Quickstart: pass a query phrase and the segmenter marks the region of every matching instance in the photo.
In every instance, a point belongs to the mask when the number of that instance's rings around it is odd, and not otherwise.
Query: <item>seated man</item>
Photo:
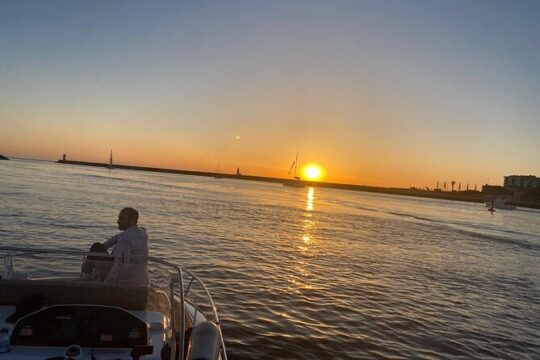
[[[115,283],[124,285],[147,286],[149,282],[147,268],[147,259],[131,258],[132,255],[148,257],[148,244],[149,240],[145,229],[137,226],[139,214],[135,209],[127,207],[121,210],[118,216],[118,227],[122,232],[112,237],[103,244],[106,249],[114,246],[112,253],[115,257],[111,270],[105,278],[104,282]]]

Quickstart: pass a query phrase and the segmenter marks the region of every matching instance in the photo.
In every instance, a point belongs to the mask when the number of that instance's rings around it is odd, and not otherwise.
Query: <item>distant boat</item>
[[[214,178],[220,179],[218,178],[223,178],[223,177],[220,173],[220,163],[218,162],[215,173]]]
[[[485,206],[486,205],[490,210],[493,209],[514,210],[517,208],[513,205],[507,203],[511,200],[511,198],[507,196],[505,197],[499,197],[494,199],[486,200]]]
[[[305,185],[301,182],[301,178],[296,175],[297,171],[298,157],[298,153],[297,151],[296,156],[296,157],[291,166],[288,172],[289,176],[290,175],[292,170],[293,172],[293,177],[290,179],[285,180],[283,183],[284,186],[297,187],[305,187]]]
[[[108,168],[111,169],[113,168],[113,162],[112,151],[111,149],[110,154],[109,163]]]

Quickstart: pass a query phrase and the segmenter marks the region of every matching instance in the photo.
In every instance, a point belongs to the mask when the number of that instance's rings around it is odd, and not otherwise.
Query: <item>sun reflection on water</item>
[[[305,210],[302,219],[302,230],[300,234],[299,233],[301,242],[298,246],[301,256],[297,264],[294,268],[295,272],[293,276],[289,281],[292,285],[292,290],[297,293],[299,293],[305,290],[311,290],[316,289],[314,285],[310,283],[312,280],[312,275],[309,270],[310,266],[309,258],[313,257],[315,254],[314,250],[315,240],[313,234],[316,224],[316,223],[313,217],[315,208],[315,191],[313,187],[308,187],[306,195]]]
[[[312,245],[313,241],[312,232],[315,226],[315,222],[312,218],[314,207],[315,196],[314,195],[314,187],[308,187],[306,199],[306,204],[305,208],[306,212],[304,213],[303,228],[302,240],[304,245]],[[309,250],[309,246],[303,246],[300,248],[304,251]]]
[[[312,187],[308,187],[307,197],[306,206],[306,211],[313,211],[314,209],[314,198],[315,200],[314,193],[314,188]]]

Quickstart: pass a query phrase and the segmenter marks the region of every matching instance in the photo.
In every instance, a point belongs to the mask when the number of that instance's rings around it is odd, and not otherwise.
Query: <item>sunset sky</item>
[[[221,171],[234,172],[239,165],[244,174],[285,177],[297,151],[300,164],[316,163],[323,167],[328,181],[387,186],[434,186],[437,180],[500,184],[505,174],[540,174],[540,1],[215,1],[4,1],[0,2],[0,155],[58,160],[64,152],[71,159],[106,162],[112,148],[116,163],[214,171],[219,161]]]

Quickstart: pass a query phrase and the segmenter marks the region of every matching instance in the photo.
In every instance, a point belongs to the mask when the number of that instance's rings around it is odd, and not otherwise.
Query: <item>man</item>
[[[147,260],[130,256],[148,256],[148,244],[149,240],[145,229],[137,226],[139,214],[134,208],[126,207],[121,210],[118,216],[118,227],[122,232],[112,237],[103,244],[106,249],[113,247],[114,262],[110,271],[104,280],[105,282],[116,283],[124,285],[147,286],[149,282],[147,268]]]

